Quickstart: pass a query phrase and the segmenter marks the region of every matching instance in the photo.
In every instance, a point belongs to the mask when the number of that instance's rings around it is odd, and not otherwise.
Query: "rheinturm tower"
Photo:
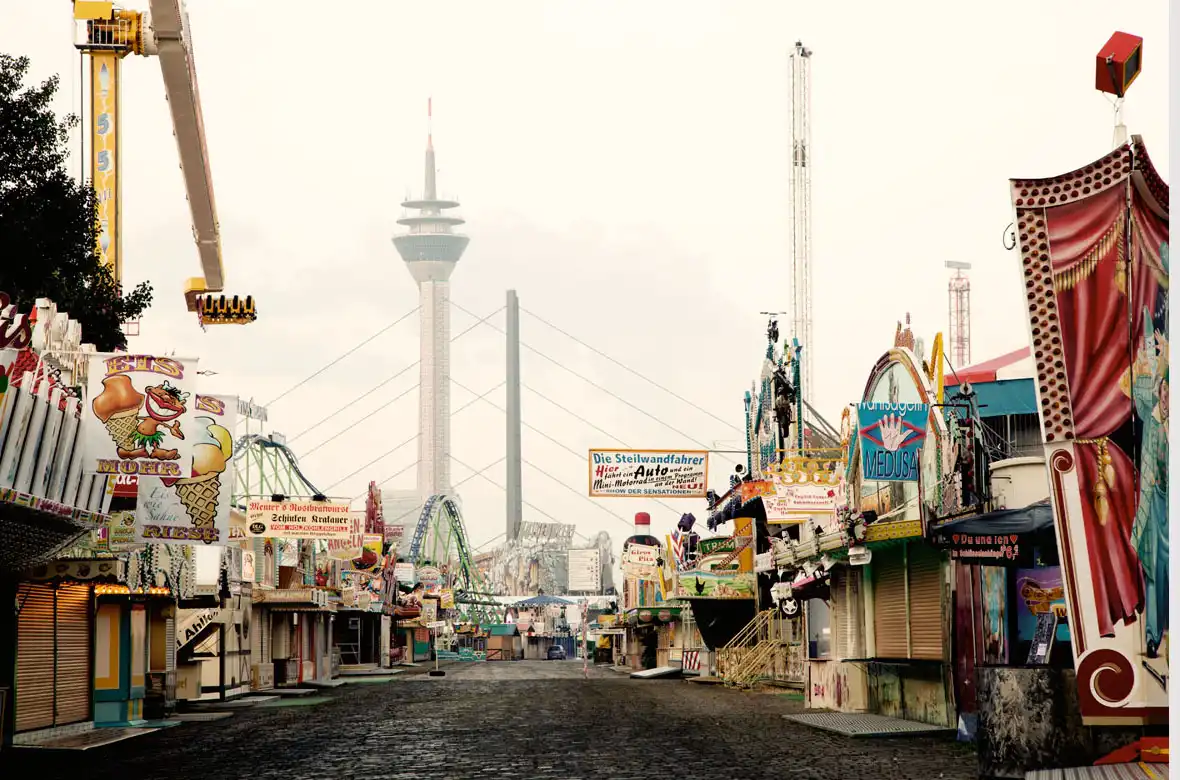
[[[458,201],[441,199],[437,193],[435,153],[429,128],[425,156],[425,184],[421,197],[407,200],[401,204],[408,214],[397,221],[405,230],[393,238],[393,243],[419,288],[420,306],[420,374],[419,393],[418,490],[423,500],[434,494],[449,493],[451,488],[450,447],[450,373],[449,369],[450,323],[449,279],[468,244],[469,237],[455,232],[455,228],[465,222],[462,218],[444,213],[459,206]],[[431,120],[432,108],[428,100],[428,124]]]

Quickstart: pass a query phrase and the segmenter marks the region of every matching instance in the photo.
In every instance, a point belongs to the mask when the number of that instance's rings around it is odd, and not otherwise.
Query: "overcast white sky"
[[[188,0],[230,292],[256,295],[261,319],[251,326],[200,331],[181,303],[182,280],[199,273],[159,66],[140,57],[126,60],[123,99],[124,254],[127,283],[151,279],[158,299],[132,349],[201,356],[202,367],[218,371],[204,389],[267,401],[416,305],[416,289],[390,242],[403,195],[422,184],[426,97],[433,94],[440,189],[461,199],[472,242],[452,281],[455,303],[482,316],[500,308],[509,287],[530,310],[729,421],[726,427],[522,315],[523,340],[668,423],[668,429],[524,350],[523,381],[634,447],[670,448],[742,442],[742,394],[757,373],[765,344],[763,310],[786,310],[790,303],[788,53],[797,38],[812,49],[815,405],[836,424],[907,311],[926,343],[947,324],[946,259],[972,262],[974,360],[982,360],[1028,344],[1016,258],[1001,245],[1011,214],[1007,178],[1059,174],[1099,158],[1111,148],[1111,105],[1093,89],[1095,54],[1115,29],[1146,36],[1144,70],[1128,97],[1124,121],[1146,139],[1158,169],[1168,171],[1166,1],[1000,0],[975,9],[941,2],[876,3],[692,2],[350,2]],[[523,457],[567,483],[564,488],[526,465],[525,500],[587,535],[605,528],[621,543],[635,510],[648,509],[660,534],[685,510],[704,516],[702,502],[673,502],[678,512],[642,502],[585,500],[586,462],[526,428]],[[301,460],[319,486],[330,485],[416,431],[416,392],[381,410],[382,403],[417,383],[416,369],[292,445],[299,455],[361,417],[368,421]],[[292,436],[418,358],[416,316],[270,408],[273,428]],[[0,51],[31,56],[36,78],[62,73],[61,112],[82,101],[68,2],[0,1]],[[480,402],[454,418],[453,452],[460,461],[478,469],[504,456],[504,415]],[[453,378],[480,393],[503,381],[503,336],[482,326],[453,345]],[[576,452],[619,444],[525,391],[523,418]],[[504,493],[478,477],[461,486],[468,526],[476,545],[503,531]],[[412,443],[329,492],[351,497],[415,461]],[[715,460],[712,482],[721,490],[731,465]],[[385,487],[413,488],[412,467]],[[456,310],[456,334],[474,321]],[[455,389],[455,409],[473,396]],[[503,465],[486,472],[503,485]],[[525,519],[549,519],[526,506]],[[487,397],[503,406],[503,389]],[[456,482],[471,472],[456,464]]]

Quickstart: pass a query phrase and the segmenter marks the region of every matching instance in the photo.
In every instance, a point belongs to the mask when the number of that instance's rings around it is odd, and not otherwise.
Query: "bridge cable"
[[[412,442],[419,437],[420,433],[415,433],[409,438],[342,478],[331,484],[327,489],[330,490],[345,481],[356,475],[365,469]],[[488,390],[483,394],[465,403],[451,412],[451,418],[491,393],[499,389],[505,382],[498,385]]]
[[[577,372],[550,356],[526,343],[521,340],[520,345],[597,389],[677,434],[687,439],[705,450],[711,449],[708,445],[646,411],[619,395]],[[452,301],[452,306],[474,318],[476,315],[460,305]],[[484,323],[489,327],[493,328],[502,334],[507,335],[505,330],[491,323]],[[733,458],[719,455],[724,460],[737,463]]]
[[[566,482],[557,478],[540,468],[522,458],[522,462],[539,471],[560,484],[597,508],[630,525],[631,521],[608,509],[600,503],[594,501],[588,496],[573,488]],[[575,450],[536,427],[522,420],[521,424],[540,435],[585,463],[586,454]],[[683,514],[678,510],[660,499],[654,499],[655,502],[678,514]],[[452,378],[452,383],[464,391],[474,394],[474,391]],[[503,413],[507,414],[506,410],[490,400],[483,398],[484,403],[492,406]],[[607,435],[617,440],[617,437]],[[549,398],[544,399],[553,403]]]
[[[711,412],[699,405],[626,365],[607,353],[589,344],[528,309],[521,307],[521,311],[594,353],[600,356],[680,401],[734,430],[738,432],[743,432],[741,428]]]
[[[417,360],[398,371],[369,390],[340,407],[313,425],[287,440],[290,443],[308,433],[363,399],[399,377],[416,366],[420,365],[421,361]],[[472,331],[487,320],[503,311],[505,307],[501,307],[481,319],[461,332],[452,337],[449,342],[453,343]]]
[[[391,323],[342,354],[326,365],[294,385],[263,406],[269,407],[303,385],[310,381],[375,339],[391,329],[418,311],[420,307],[416,307],[403,315]]]

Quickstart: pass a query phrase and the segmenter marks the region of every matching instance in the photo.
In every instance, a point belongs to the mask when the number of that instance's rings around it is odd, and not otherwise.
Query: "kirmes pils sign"
[[[589,497],[704,498],[707,491],[708,451],[638,450],[589,450]]]
[[[83,419],[87,470],[101,474],[130,474],[180,478],[188,477],[193,455],[193,435],[197,433],[194,410],[197,360],[143,355],[108,355],[91,357],[88,381],[88,402]]]
[[[190,434],[193,454],[188,475],[182,478],[142,475],[138,477],[138,495],[136,509],[136,542],[223,545],[229,541],[231,500],[234,474],[228,463],[234,454],[234,437],[238,408],[236,397],[196,395],[195,400],[195,425]]]

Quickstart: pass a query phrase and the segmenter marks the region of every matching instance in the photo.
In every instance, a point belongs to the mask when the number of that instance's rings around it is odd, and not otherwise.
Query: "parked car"
[[[559,645],[551,645],[547,651],[547,660],[566,660],[566,652],[564,647]]]

